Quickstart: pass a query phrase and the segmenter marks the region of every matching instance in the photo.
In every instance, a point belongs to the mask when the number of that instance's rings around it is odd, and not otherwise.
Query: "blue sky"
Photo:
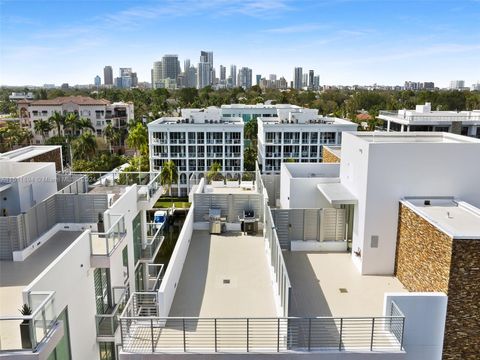
[[[149,81],[151,64],[165,54],[178,54],[182,65],[185,58],[190,58],[193,64],[198,62],[200,50],[214,51],[214,66],[234,64],[253,68],[253,73],[265,76],[272,73],[292,79],[294,66],[302,66],[305,70],[312,69],[321,75],[321,84],[403,84],[404,80],[421,81],[435,81],[438,86],[446,86],[451,79],[465,79],[468,86],[480,79],[480,0],[320,0],[302,1],[280,0],[177,0],[146,1],[99,0],[0,0],[0,84],[13,85],[54,83],[91,84],[95,75],[103,76],[103,65],[113,65],[115,75],[120,67],[132,67],[137,71],[140,81]]]

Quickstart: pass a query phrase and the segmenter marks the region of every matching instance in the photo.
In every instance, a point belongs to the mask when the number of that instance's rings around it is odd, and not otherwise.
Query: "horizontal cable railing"
[[[139,353],[198,352],[202,353],[217,352],[261,352],[316,351],[360,351],[393,352],[402,351],[402,343],[389,329],[392,323],[399,327],[403,326],[404,317],[340,318],[326,317],[304,318],[182,318],[135,317],[122,316],[120,320],[123,341],[122,346],[124,352]]]
[[[165,237],[162,234],[162,230],[159,224],[155,223],[147,223],[147,242],[142,245],[141,258],[144,259],[152,260],[155,254],[163,242]]]

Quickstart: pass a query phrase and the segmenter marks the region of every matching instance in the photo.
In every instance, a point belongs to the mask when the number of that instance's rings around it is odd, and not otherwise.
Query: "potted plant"
[[[31,319],[24,319],[22,323],[20,325],[20,329],[22,348],[25,349],[31,349],[32,347],[32,343],[30,331],[30,323]],[[19,309],[20,313],[24,316],[28,316],[32,315],[32,309],[26,304],[24,304],[21,309]]]

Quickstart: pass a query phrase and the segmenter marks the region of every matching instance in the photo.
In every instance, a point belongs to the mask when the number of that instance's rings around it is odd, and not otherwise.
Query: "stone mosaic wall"
[[[336,155],[330,151],[324,146],[322,148],[322,162],[327,163],[340,163],[340,158]]]
[[[55,162],[56,170],[57,171],[61,171],[62,169],[62,158],[60,148],[53,150],[33,157],[29,159],[24,161],[25,162]]]
[[[398,278],[409,291],[441,291],[448,295],[447,314],[445,332],[443,360],[467,360],[480,359],[480,240],[453,239],[438,229],[406,206],[400,203],[395,272]]]

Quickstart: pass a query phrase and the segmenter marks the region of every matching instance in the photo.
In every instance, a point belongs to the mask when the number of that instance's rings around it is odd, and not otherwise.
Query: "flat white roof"
[[[317,185],[317,189],[321,192],[324,197],[328,200],[330,204],[334,205],[347,204],[357,204],[357,198],[340,182],[335,183],[321,183]]]
[[[8,160],[4,160],[0,158],[0,179],[6,179],[17,178],[28,174],[36,170],[49,166],[55,163],[44,163],[38,162],[40,163],[34,162],[36,163],[28,162],[19,162]]]
[[[370,143],[480,143],[480,139],[449,133],[441,132],[400,132],[402,133],[378,131],[379,132],[357,132],[352,134],[360,139]]]
[[[436,227],[456,239],[480,239],[480,209],[477,208],[465,202],[456,200],[452,198],[406,198],[401,202]]]
[[[196,126],[200,125],[217,126],[242,126],[244,125],[242,117],[231,117],[223,118],[220,120],[213,120],[213,118],[211,123],[209,119],[195,119],[192,123],[192,119],[181,117],[162,117],[151,122],[146,126],[149,128],[156,126],[164,126],[168,125],[175,126],[181,126],[188,127],[193,125]]]
[[[291,163],[283,162],[281,166],[283,167],[292,178],[338,178],[340,173],[340,163]]]
[[[0,154],[0,159],[6,159],[18,161],[22,161],[54,150],[60,149],[62,147],[59,145],[32,145],[34,146],[29,146],[21,148]]]

